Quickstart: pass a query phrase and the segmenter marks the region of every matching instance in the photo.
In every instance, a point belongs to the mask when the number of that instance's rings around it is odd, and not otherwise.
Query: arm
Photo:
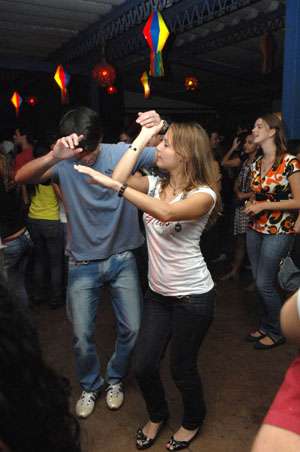
[[[127,151],[120,160],[113,171],[112,178],[121,182],[125,182],[131,174],[134,167],[142,151],[147,144],[151,138],[159,132],[163,126],[163,122],[155,111],[145,112],[146,113],[139,114],[137,121],[142,127],[142,128],[139,134],[130,146]]]
[[[286,301],[281,310],[280,317],[280,321],[283,332],[286,337],[297,345],[300,345],[300,321],[297,303],[297,298],[300,297],[300,293],[298,289],[298,291]]]
[[[60,161],[71,158],[82,152],[82,148],[77,147],[83,136],[78,136],[75,134],[57,140],[52,150],[46,155],[29,162],[20,169],[18,171],[15,177],[16,182],[21,183],[38,183],[51,178],[52,174],[51,168]]]
[[[238,148],[239,144],[239,139],[236,137],[233,142],[232,146],[228,152],[226,153],[221,162],[221,165],[225,167],[230,168],[239,167],[241,163],[241,161],[239,157],[232,158],[232,155],[234,151]]]
[[[250,215],[254,215],[264,210],[289,210],[300,209],[300,172],[292,174],[289,178],[289,183],[291,188],[292,196],[293,194],[293,199],[286,200],[275,202],[262,201],[247,205],[245,212]]]
[[[209,211],[213,205],[213,200],[210,194],[204,193],[196,193],[187,199],[171,204],[159,199],[153,198],[130,187],[127,187],[123,193],[123,197],[140,209],[163,222],[198,219]],[[75,169],[80,172],[88,175],[92,178],[92,182],[104,186],[117,192],[119,192],[123,184],[89,167],[81,165],[75,165]],[[138,176],[137,179],[143,179]]]
[[[294,230],[296,234],[300,234],[300,210],[298,213],[298,216],[294,225]]]

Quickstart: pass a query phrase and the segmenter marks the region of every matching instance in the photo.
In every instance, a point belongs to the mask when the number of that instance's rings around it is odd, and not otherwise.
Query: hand
[[[66,137],[63,137],[56,141],[55,145],[53,146],[52,153],[55,158],[59,160],[65,160],[74,157],[83,151],[83,149],[79,147],[79,142],[83,139],[83,135],[78,136],[76,133],[74,133]]]
[[[159,124],[151,127],[147,126],[148,127],[144,126],[142,127],[141,132],[142,136],[146,138],[148,142],[153,136],[154,136],[158,134],[163,126],[164,122],[162,119]]]
[[[237,189],[235,193],[238,200],[243,200],[244,198],[244,193],[238,190]]]
[[[74,169],[79,172],[87,175],[90,176],[88,183],[93,184],[104,186],[104,187],[113,189],[116,182],[111,178],[98,171],[95,170],[90,167],[78,164],[74,164]]]
[[[156,111],[152,110],[150,111],[144,112],[140,112],[139,111],[137,120],[135,121],[143,127],[152,128],[150,127],[156,126],[160,124],[163,125],[160,116]]]
[[[296,221],[294,225],[294,230],[296,234],[300,234],[300,214],[299,214]]]
[[[240,143],[240,139],[239,137],[235,137],[233,141],[232,148],[230,149],[235,150],[239,147]]]
[[[245,203],[246,208],[245,206],[244,212],[248,215],[255,215],[259,213],[263,210],[265,210],[265,207],[264,202],[255,202],[257,201],[249,202],[250,201],[246,202]]]

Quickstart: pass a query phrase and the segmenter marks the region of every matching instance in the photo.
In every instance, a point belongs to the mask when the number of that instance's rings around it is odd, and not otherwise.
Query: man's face
[[[76,157],[78,161],[82,164],[89,166],[93,165],[95,162],[97,158],[98,152],[99,152],[97,147],[95,151],[90,151],[84,150],[80,153]]]

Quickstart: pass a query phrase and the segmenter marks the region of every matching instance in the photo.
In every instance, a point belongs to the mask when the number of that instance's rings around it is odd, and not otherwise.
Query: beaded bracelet
[[[118,191],[118,196],[121,197],[123,196],[124,192],[126,189],[128,185],[127,183],[123,183],[123,184]]]

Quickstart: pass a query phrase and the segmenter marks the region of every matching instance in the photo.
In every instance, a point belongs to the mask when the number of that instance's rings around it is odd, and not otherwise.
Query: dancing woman
[[[152,136],[158,133],[160,126],[144,128],[115,168],[112,179],[90,168],[80,165],[75,167],[79,172],[87,174],[91,177],[91,182],[110,188],[144,211],[144,218],[149,256],[149,288],[145,298],[142,323],[136,351],[135,373],[144,398],[149,416],[149,422],[137,431],[136,444],[137,449],[146,449],[153,444],[169,415],[168,407],[159,371],[162,357],[166,346],[170,341],[171,371],[175,383],[181,394],[184,408],[182,424],[166,446],[168,450],[177,450],[187,448],[198,432],[205,418],[206,410],[201,380],[197,368],[197,358],[199,349],[214,316],[215,300],[214,284],[199,247],[199,239],[208,222],[216,217],[220,205],[217,184],[218,177],[207,135],[201,126],[195,123],[187,124],[173,123],[157,148],[157,167],[167,175],[163,178],[152,176],[139,177],[133,176],[129,177],[143,148]]]

